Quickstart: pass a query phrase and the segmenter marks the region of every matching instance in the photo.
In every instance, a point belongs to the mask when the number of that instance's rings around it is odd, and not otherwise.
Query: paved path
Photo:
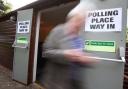
[[[12,73],[12,72],[5,68],[1,66],[0,67],[0,89],[42,89],[39,85],[35,84],[29,85],[30,86],[25,86],[16,82],[11,79]]]

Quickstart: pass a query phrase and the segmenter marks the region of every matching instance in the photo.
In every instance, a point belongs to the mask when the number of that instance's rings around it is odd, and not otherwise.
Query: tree
[[[0,16],[4,15],[5,14],[6,14],[11,11],[12,7],[13,6],[9,3],[2,0],[0,0]]]

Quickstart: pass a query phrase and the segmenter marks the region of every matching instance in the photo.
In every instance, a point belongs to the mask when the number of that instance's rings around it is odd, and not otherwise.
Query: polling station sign
[[[85,31],[98,32],[106,32],[117,31],[121,31],[122,29],[122,8],[114,8],[112,9],[105,9],[99,10],[89,11],[87,15],[85,27]]]
[[[19,21],[18,24],[18,28],[17,33],[29,33],[30,21]]]

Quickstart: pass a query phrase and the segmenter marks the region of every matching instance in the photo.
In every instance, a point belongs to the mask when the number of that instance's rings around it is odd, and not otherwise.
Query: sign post
[[[33,9],[30,9],[26,10],[18,11],[17,22],[17,28],[15,40],[12,46],[14,47],[14,54],[13,69],[13,79],[17,81],[27,85],[28,83],[28,73],[29,57],[29,51],[30,51],[29,47],[30,43],[31,29],[32,19],[33,13]]]
[[[82,74],[82,78],[84,83],[82,89],[123,89],[123,82],[125,58],[125,49],[126,39],[127,15],[127,0],[85,0],[81,0],[82,5],[86,6],[90,1],[91,5],[94,5],[95,7],[93,10],[91,9],[86,16],[87,16],[85,26],[84,26],[82,31],[81,31],[80,35],[85,41],[85,46],[84,48],[85,54],[91,54],[86,57],[97,59],[95,60],[100,60],[100,62],[92,64],[88,67],[82,68],[81,69],[80,73]]]

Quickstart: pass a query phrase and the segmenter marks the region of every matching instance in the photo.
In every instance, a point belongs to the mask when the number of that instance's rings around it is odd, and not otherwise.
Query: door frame
[[[78,1],[73,1],[75,2],[71,2],[66,4],[60,4],[62,5],[52,7],[38,11],[36,21],[37,25],[36,23],[36,32],[35,30],[36,34],[35,39],[35,46],[34,55],[34,59],[33,63],[34,61],[33,66],[33,82],[37,81],[36,80],[37,64],[37,58],[38,54],[37,56],[38,52],[38,48],[39,36],[40,25],[41,21],[40,22],[42,13],[44,13],[48,11],[55,10],[59,7],[62,8],[60,7],[64,7],[72,5],[77,5],[78,3]]]

